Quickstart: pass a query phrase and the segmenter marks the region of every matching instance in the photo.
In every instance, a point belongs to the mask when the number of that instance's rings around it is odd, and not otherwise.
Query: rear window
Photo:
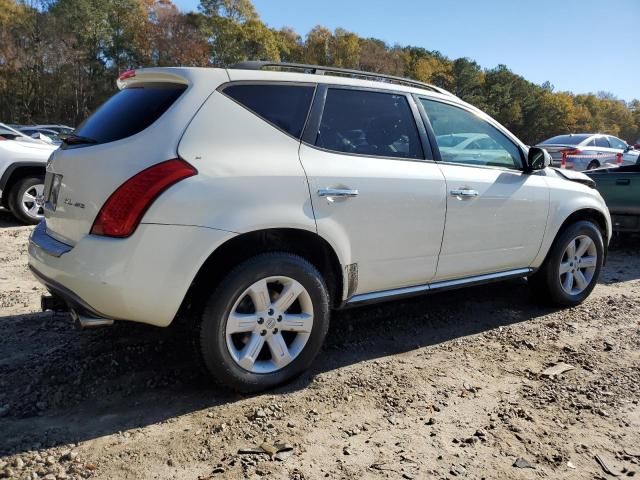
[[[178,98],[186,90],[186,85],[172,84],[151,83],[147,84],[141,84],[125,88],[114,95],[108,100],[94,113],[82,123],[73,134],[93,140],[92,144],[98,144],[111,142],[129,137],[142,131],[154,123]]]
[[[571,135],[562,135],[556,136],[542,142],[541,145],[577,145],[591,136],[592,135],[575,134]]]
[[[313,96],[315,87],[304,85],[257,84],[235,84],[225,88],[224,93],[245,107],[283,131],[299,139],[302,133]]]

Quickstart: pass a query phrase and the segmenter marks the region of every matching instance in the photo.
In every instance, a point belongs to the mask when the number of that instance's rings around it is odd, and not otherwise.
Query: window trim
[[[425,127],[419,114],[419,108],[416,104],[411,93],[393,89],[383,89],[363,86],[338,84],[332,83],[319,83],[316,91],[316,95],[310,110],[309,118],[301,139],[303,144],[317,150],[333,154],[367,158],[372,158],[389,160],[433,163],[435,160],[434,155],[434,151],[429,140]],[[342,152],[324,148],[317,145],[315,143],[323,115],[329,89],[338,89],[380,93],[405,97],[414,121],[422,149],[422,156],[417,158],[401,157],[395,157],[349,152]]]
[[[269,80],[265,81],[257,80],[239,80],[235,81],[226,82],[219,86],[216,90],[230,100],[261,120],[275,128],[282,133],[295,140],[299,143],[304,135],[311,113],[315,100],[318,89],[318,84],[311,82],[283,81],[277,81]],[[301,132],[300,138],[293,135],[279,126],[267,119],[224,92],[225,89],[237,85],[276,85],[289,86],[312,87],[313,89],[311,100]]]
[[[413,94],[416,103],[420,111],[421,116],[426,128],[431,144],[434,145],[433,150],[437,161],[442,164],[463,166],[475,168],[494,169],[503,171],[518,172],[524,172],[526,153],[524,150],[524,145],[510,132],[506,128],[490,117],[482,112],[474,109],[462,104],[422,94]],[[458,108],[477,117],[498,130],[509,141],[515,146],[520,153],[520,165],[516,168],[501,167],[493,165],[477,165],[454,162],[450,162],[442,160],[439,145],[438,147],[436,136],[425,108],[420,99],[441,103],[453,107]],[[478,115],[478,111],[482,114]]]

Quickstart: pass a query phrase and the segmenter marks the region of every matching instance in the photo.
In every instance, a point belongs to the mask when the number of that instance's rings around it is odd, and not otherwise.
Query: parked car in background
[[[540,143],[537,145],[548,151],[552,158],[553,166],[561,167],[563,156],[567,159],[565,168],[579,171],[595,169],[605,165],[615,166],[618,161],[618,154],[622,155],[622,165],[632,165],[636,163],[640,152],[629,145],[625,141],[610,135],[582,133],[584,134],[568,134],[555,136]]]
[[[76,129],[69,126],[58,124],[41,124],[39,125],[34,125],[30,128],[36,128],[40,129],[41,128],[51,130],[56,132],[59,134],[70,134]]]
[[[479,133],[458,133],[454,134],[439,135],[437,138],[443,160],[460,162],[469,164],[488,165],[490,164],[501,165],[508,161],[507,154],[496,141],[487,134]]]
[[[321,349],[332,309],[525,276],[541,301],[572,307],[584,301],[596,285],[612,232],[608,209],[589,178],[579,172],[547,168],[551,159],[542,148],[528,147],[488,115],[436,86],[386,75],[316,66],[249,62],[234,68],[155,68],[125,72],[118,81],[119,91],[83,123],[53,155],[47,168],[45,217],[29,238],[29,267],[53,295],[42,299],[43,309],[67,308],[82,326],[98,326],[126,320],[168,327],[177,315],[191,323],[192,340],[213,377],[235,390],[255,391],[279,385],[306,370]],[[481,156],[453,153],[448,139],[459,136],[479,142]]]
[[[596,182],[596,187],[606,202],[612,217],[613,231],[626,232],[640,232],[640,160],[636,164],[610,168],[599,168],[585,173]]]
[[[59,136],[60,134],[53,130],[40,127],[23,127],[19,129],[19,130],[26,135],[31,136],[29,137],[39,138],[44,140],[49,139],[50,143],[57,145],[61,145],[62,140]],[[46,137],[46,139],[41,138],[40,136]]]
[[[0,204],[11,211],[20,221],[29,224],[37,224],[43,216],[44,193],[44,181],[46,162],[57,146],[31,137],[0,123]]]

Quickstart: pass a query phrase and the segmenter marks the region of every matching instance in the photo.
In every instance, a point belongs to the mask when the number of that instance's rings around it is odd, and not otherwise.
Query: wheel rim
[[[570,295],[578,295],[588,288],[593,280],[597,263],[597,251],[595,243],[590,237],[582,235],[577,237],[569,242],[562,256],[559,268],[559,276],[561,285],[564,291]]]
[[[313,325],[313,305],[309,293],[299,282],[287,276],[273,276],[259,280],[246,289],[237,299],[226,321],[226,345],[234,361],[242,368],[253,373],[272,373],[284,368],[300,355],[309,339]]]
[[[43,208],[44,204],[44,184],[37,184],[27,188],[22,197],[21,206],[25,214],[33,218],[41,218],[44,214]]]

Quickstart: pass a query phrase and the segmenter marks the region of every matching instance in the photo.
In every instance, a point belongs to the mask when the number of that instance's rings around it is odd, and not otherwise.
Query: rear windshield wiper
[[[88,144],[94,144],[99,142],[94,139],[88,137],[72,134],[66,134],[64,135],[60,135],[60,139],[67,145]]]

